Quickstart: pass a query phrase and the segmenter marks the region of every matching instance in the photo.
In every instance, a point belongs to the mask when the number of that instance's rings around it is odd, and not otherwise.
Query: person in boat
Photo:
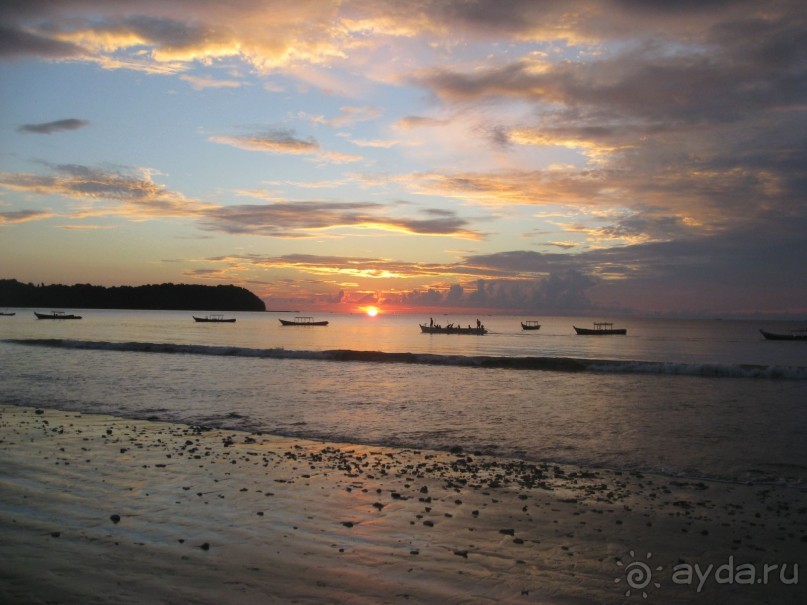
[[[433,318],[430,318],[430,327],[434,327],[434,322]]]
[[[477,329],[481,328],[481,323],[478,317],[476,321]]]

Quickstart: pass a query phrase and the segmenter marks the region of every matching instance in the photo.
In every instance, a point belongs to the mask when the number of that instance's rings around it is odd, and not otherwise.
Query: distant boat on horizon
[[[527,320],[521,322],[521,326],[523,330],[538,330],[541,326],[539,322],[534,320]]]
[[[212,314],[205,317],[201,317],[193,316],[193,318],[196,322],[211,323],[235,323],[237,319],[233,318],[224,318],[222,314]]]
[[[17,313],[13,312],[0,312],[0,316],[13,316]]]
[[[627,330],[623,328],[613,328],[613,323],[609,322],[594,322],[594,329],[573,327],[578,335],[626,335]]]
[[[37,319],[41,319],[62,320],[82,319],[82,316],[75,315],[71,314],[67,314],[63,311],[52,311],[50,314],[34,312]]]
[[[290,320],[278,319],[282,326],[326,326],[330,323],[327,320],[315,321],[313,317],[302,316],[294,317],[294,320]]]
[[[807,329],[794,330],[789,333],[784,334],[782,333],[773,333],[760,329],[760,332],[766,340],[793,341],[807,341]]]

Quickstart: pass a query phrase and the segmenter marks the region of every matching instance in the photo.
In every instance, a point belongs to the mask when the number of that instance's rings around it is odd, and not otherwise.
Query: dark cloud
[[[507,251],[491,254],[466,256],[463,260],[462,265],[473,267],[479,271],[492,275],[497,274],[511,278],[522,277],[533,278],[563,269],[568,269],[573,262],[573,258],[563,254],[549,254],[532,251]]]
[[[505,125],[497,124],[492,125],[485,125],[479,128],[483,134],[484,137],[495,147],[502,148],[506,148],[510,147],[511,143],[509,135],[509,130]]]
[[[34,55],[46,58],[71,58],[80,56],[85,53],[81,48],[73,44],[61,41],[42,35],[26,31],[12,26],[0,25],[0,57],[13,58],[28,55]]]
[[[359,225],[370,211],[380,212],[383,207],[379,204],[362,202],[356,203],[334,203],[313,201],[309,202],[283,203],[261,205],[250,204],[219,207],[208,213],[202,225],[207,229],[240,234],[251,234],[284,237],[303,237],[309,235],[312,230],[348,225]]]
[[[485,308],[507,309],[520,312],[529,311],[551,312],[561,314],[592,310],[595,306],[589,299],[586,292],[597,283],[593,278],[573,270],[568,270],[550,274],[541,278],[521,279],[479,279],[464,286],[457,284],[439,288],[416,289],[408,292],[387,293],[382,295],[383,302],[405,306]]]
[[[467,228],[468,221],[445,211],[435,212],[436,216],[423,219],[408,217],[394,217],[386,215],[387,207],[379,203],[360,202],[348,203],[305,201],[262,205],[241,205],[220,207],[208,212],[202,222],[205,229],[237,234],[248,234],[281,237],[309,237],[317,230],[345,227],[366,228],[430,235],[446,235],[471,239],[481,239],[481,234]]]
[[[91,122],[84,120],[72,118],[43,123],[35,124],[28,124],[18,127],[20,132],[43,134],[50,134],[63,131],[76,130],[88,126]]]
[[[778,26],[748,21],[746,28],[757,29],[755,46],[761,47],[756,53],[749,50],[742,36],[715,35],[701,44],[672,54],[664,44],[649,40],[618,55],[588,62],[560,63],[537,70],[531,61],[520,60],[479,72],[459,72],[441,68],[422,74],[416,81],[444,100],[465,102],[495,97],[516,98],[536,104],[559,104],[567,108],[554,116],[581,128],[605,128],[640,126],[645,130],[677,128],[706,120],[722,122],[736,121],[751,112],[788,106],[802,98],[806,87],[804,83],[806,50],[797,42],[805,27],[804,23],[783,23]]]
[[[677,215],[659,215],[655,213],[637,213],[626,216],[599,230],[598,232],[611,238],[627,240],[638,239],[649,239],[655,241],[665,241],[688,238],[699,234],[697,228],[687,224],[683,218]]]
[[[483,105],[516,99],[534,107],[534,117],[509,126],[509,132],[497,140],[523,145],[575,147],[592,160],[589,169],[551,173],[432,175],[426,188],[439,193],[471,196],[491,204],[497,197],[502,203],[543,204],[555,198],[569,205],[622,207],[632,210],[599,232],[607,237],[664,241],[745,229],[772,213],[797,214],[807,198],[807,181],[804,107],[807,102],[807,47],[802,41],[807,25],[807,13],[796,3],[786,1],[761,4],[742,2],[674,3],[641,1],[642,10],[631,11],[597,12],[601,33],[616,36],[609,24],[621,21],[623,25],[658,22],[636,30],[620,49],[583,60],[537,64],[529,57],[484,70],[460,71],[443,68],[420,74],[417,81],[446,104]],[[570,12],[591,28],[595,22],[574,11],[586,3],[571,3]],[[503,125],[497,122],[490,132],[502,132]]]
[[[770,217],[755,226],[701,237],[694,237],[594,250],[573,255],[558,254],[548,255],[530,251],[511,251],[488,255],[469,256],[461,262],[482,274],[486,269],[501,276],[483,281],[474,297],[474,301],[490,303],[495,299],[509,300],[512,307],[518,300],[529,300],[537,306],[555,304],[562,306],[558,301],[576,301],[577,309],[588,300],[592,309],[608,304],[626,310],[652,308],[663,311],[676,309],[693,313],[715,313],[717,309],[730,313],[740,313],[755,309],[766,309],[792,313],[803,312],[807,293],[803,259],[807,258],[807,216]],[[543,290],[530,285],[530,281],[543,284]],[[514,280],[522,285],[512,286]]]
[[[469,295],[468,302],[474,306],[517,309],[527,309],[558,313],[578,312],[590,310],[593,306],[585,292],[597,282],[590,277],[574,270],[570,270],[552,274],[540,280],[508,281],[479,280],[476,289]]]
[[[638,11],[655,14],[660,16],[666,14],[679,12],[683,12],[688,14],[702,12],[712,11],[716,9],[731,8],[738,9],[747,2],[739,2],[736,0],[612,0],[612,4],[625,8],[632,12]]]
[[[212,42],[218,37],[214,28],[201,26],[197,23],[186,20],[182,21],[178,20],[147,15],[129,15],[121,19],[117,19],[95,27],[101,32],[112,30],[118,33],[132,33],[161,48],[179,49],[197,45],[201,42]]]

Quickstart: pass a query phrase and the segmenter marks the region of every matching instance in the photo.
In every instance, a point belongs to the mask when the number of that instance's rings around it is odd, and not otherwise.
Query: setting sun
[[[366,314],[371,317],[375,317],[379,313],[379,309],[377,307],[371,306],[365,309]]]

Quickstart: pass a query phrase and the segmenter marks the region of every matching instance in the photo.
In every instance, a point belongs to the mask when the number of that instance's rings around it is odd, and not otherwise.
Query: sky
[[[458,312],[624,315],[807,317],[807,16],[803,1],[681,0],[5,0],[0,8],[0,275],[27,283],[121,285],[160,283],[237,284],[261,296],[269,308],[356,312],[373,304],[384,312]]]

